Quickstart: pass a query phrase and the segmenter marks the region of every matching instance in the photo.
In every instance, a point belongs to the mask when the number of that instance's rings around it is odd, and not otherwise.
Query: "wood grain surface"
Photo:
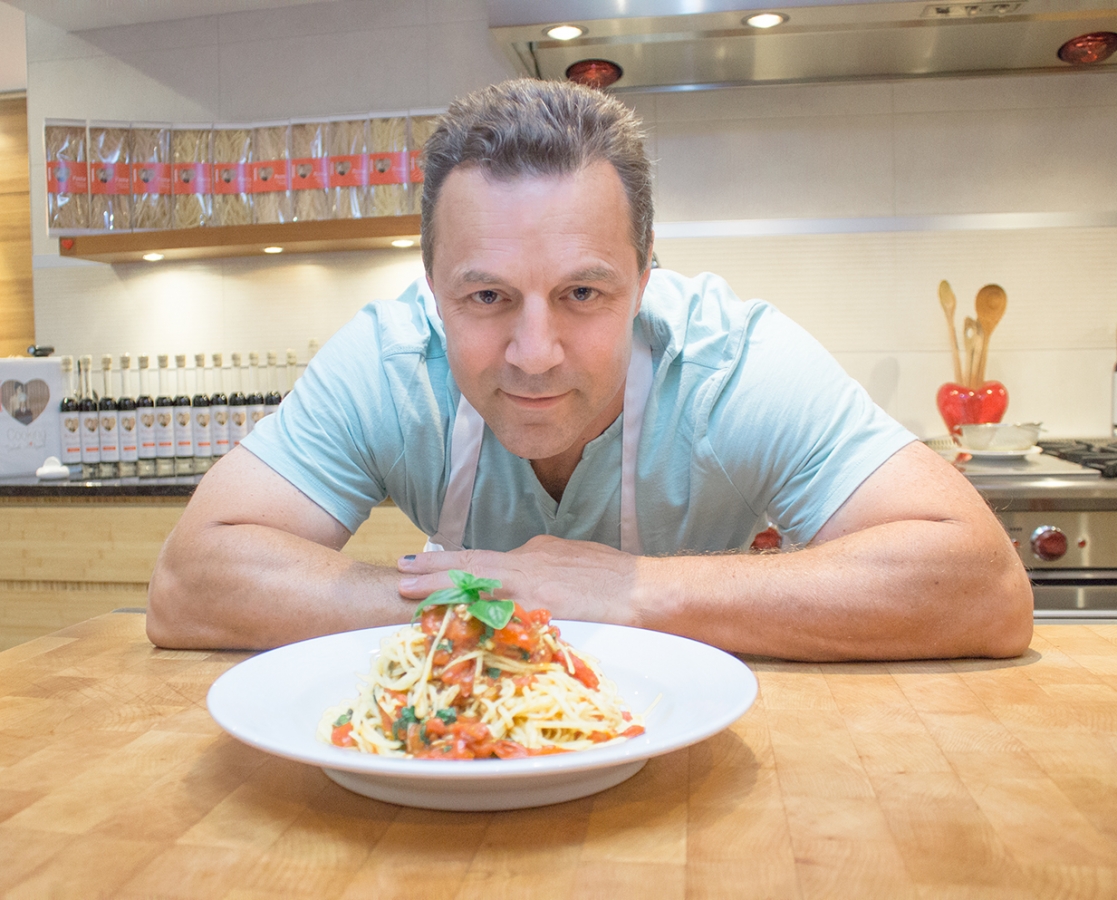
[[[0,891],[5,897],[238,898],[714,898],[1112,898],[1117,896],[1117,626],[1039,625],[1029,653],[1017,660],[813,665],[750,660],[760,682],[760,700],[734,727],[700,744],[653,760],[632,779],[595,797],[533,810],[482,814],[440,813],[395,807],[349,793],[312,767],[269,756],[222,734],[203,703],[211,681],[246,654],[160,651],[146,642],[142,614],[114,614],[94,619],[0,653]]]

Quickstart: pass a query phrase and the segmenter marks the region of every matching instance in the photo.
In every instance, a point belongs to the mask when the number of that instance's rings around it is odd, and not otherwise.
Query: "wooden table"
[[[734,727],[702,744],[653,760],[629,782],[594,797],[536,810],[484,814],[438,813],[396,807],[348,793],[315,768],[265,755],[223,735],[205,712],[205,693],[213,680],[245,654],[156,651],[145,639],[143,615],[111,613],[0,653],[0,893],[7,897],[416,898],[951,897],[1117,897],[1117,626],[1039,626],[1028,654],[1019,660],[818,666],[755,660],[761,699]]]

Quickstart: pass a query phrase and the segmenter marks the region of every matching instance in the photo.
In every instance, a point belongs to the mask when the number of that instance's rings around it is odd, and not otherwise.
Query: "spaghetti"
[[[429,759],[516,758],[581,750],[643,734],[643,722],[624,709],[612,683],[605,679],[594,659],[575,651],[563,641],[547,610],[526,611],[517,604],[504,628],[494,629],[471,615],[467,604],[426,607],[418,623],[406,626],[384,639],[358,698],[327,710],[318,727],[318,737],[325,742],[380,755]]]

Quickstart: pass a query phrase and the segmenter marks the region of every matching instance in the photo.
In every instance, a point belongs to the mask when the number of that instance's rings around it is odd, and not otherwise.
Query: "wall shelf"
[[[167,260],[187,260],[264,255],[264,247],[282,247],[285,254],[297,253],[361,250],[389,248],[393,240],[410,239],[418,245],[420,227],[418,214],[388,217],[180,229],[161,231],[79,235],[58,238],[60,256],[110,263],[141,261],[145,254],[160,253]]]

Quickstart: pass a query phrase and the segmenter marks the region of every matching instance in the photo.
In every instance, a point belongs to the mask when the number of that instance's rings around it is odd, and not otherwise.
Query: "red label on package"
[[[358,154],[354,155],[329,156],[329,187],[344,187],[363,186],[368,184],[368,154]]]
[[[406,182],[407,170],[407,154],[404,150],[396,152],[382,152],[369,154],[369,184],[377,185],[386,184],[401,184]]]
[[[422,183],[424,180],[424,174],[421,157],[422,150],[411,150],[409,153],[410,162],[409,171],[409,181],[412,183]]]
[[[323,157],[311,157],[291,160],[291,187],[296,190],[319,189],[325,189],[329,183],[328,174],[329,159]]]
[[[88,170],[86,162],[73,162],[57,160],[47,162],[47,192],[53,194],[70,193],[86,193],[88,188]]]
[[[132,164],[132,192],[137,195],[152,194],[165,195],[171,193],[171,165],[167,163],[155,163],[145,162]]]
[[[200,194],[207,194],[210,190],[210,164],[199,162],[189,162],[185,163],[174,163],[173,168],[173,193],[177,195]]]
[[[232,194],[247,193],[249,184],[248,165],[244,163],[214,163],[212,167],[212,194]]]
[[[130,166],[126,163],[93,162],[89,164],[90,170],[89,176],[90,193],[96,195],[127,195],[131,193],[131,181]]]
[[[262,161],[255,162],[250,165],[250,172],[251,190],[255,193],[286,191],[289,185],[288,172],[288,161],[283,159],[278,160]]]

